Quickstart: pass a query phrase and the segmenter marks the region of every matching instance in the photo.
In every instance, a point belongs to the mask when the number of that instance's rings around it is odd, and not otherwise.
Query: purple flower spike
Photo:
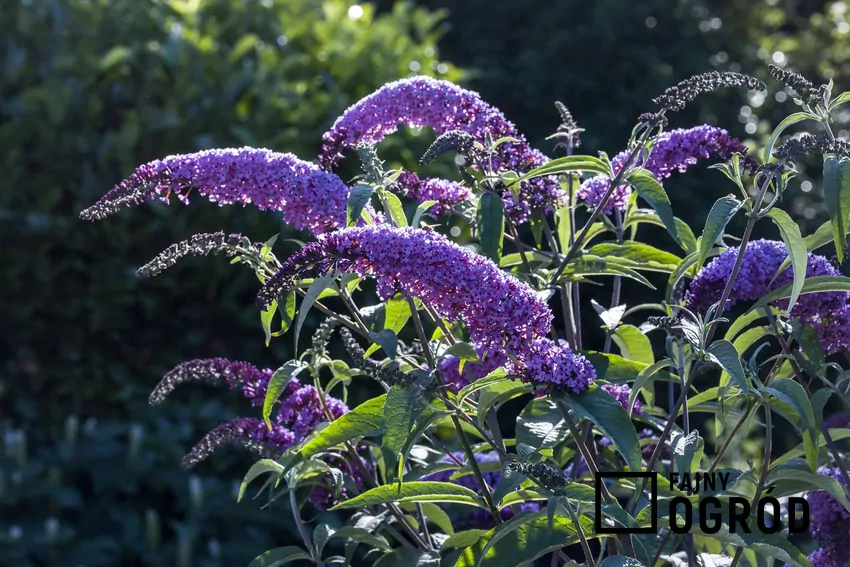
[[[793,281],[793,271],[790,266],[771,283],[778,269],[788,254],[782,241],[757,240],[748,243],[738,277],[734,283],[727,308],[739,301],[756,301],[771,291],[781,288]],[[801,295],[791,312],[791,316],[815,327],[827,352],[832,353],[850,345],[850,311],[847,304],[850,294],[846,292],[825,292]],[[737,258],[738,248],[729,248],[703,268],[691,282],[685,296],[685,304],[688,309],[701,312],[719,300]],[[825,257],[809,253],[806,277],[839,275],[838,271]],[[774,302],[779,309],[787,307],[788,299]]]
[[[731,137],[726,130],[706,125],[702,125],[688,129],[678,129],[661,134],[645,163],[635,163],[655,175],[657,179],[662,180],[671,176],[674,171],[685,172],[688,167],[697,163],[699,159],[706,159],[714,155],[724,161],[729,159],[735,152],[745,154],[747,148],[739,141]],[[611,185],[607,177],[597,176],[583,182],[576,195],[593,207],[598,205]],[[631,190],[624,184],[616,189],[604,209],[605,214],[611,214],[615,208],[624,212]],[[630,152],[625,150],[614,157],[612,163],[615,175],[620,171]]]
[[[209,383],[224,381],[231,390],[241,387],[245,398],[250,400],[253,406],[261,406],[264,400],[269,381],[274,372],[269,369],[260,370],[250,363],[219,358],[197,359],[183,363],[166,373],[149,398],[150,403],[155,405],[163,402],[167,396],[175,390],[178,385],[188,382],[205,382]],[[281,397],[286,398],[297,390],[300,386],[298,379],[292,379],[284,390]]]
[[[485,376],[494,370],[504,365],[507,361],[505,354],[497,350],[493,350],[488,353],[478,352],[483,362],[479,363],[466,363],[463,368],[463,372],[460,372],[460,362],[458,358],[453,356],[447,357],[438,364],[438,369],[442,375],[444,384],[446,384],[451,391],[456,392],[471,383]]]
[[[850,531],[850,514],[835,498],[825,491],[809,492],[807,498],[809,502],[811,518],[810,527],[810,534],[817,540],[821,547],[818,556],[818,563],[811,559],[817,565],[837,565],[846,566],[850,560],[850,540],[847,535]],[[843,484],[842,476],[838,470],[822,467],[817,473],[836,479]]]
[[[586,389],[594,380],[596,376],[595,370],[588,360],[582,356],[575,353],[568,347],[566,342],[562,340],[557,343],[546,337],[536,338],[528,351],[518,356],[517,362],[509,361],[508,366],[508,372],[521,378],[524,382],[528,382],[538,386],[546,386],[560,390],[567,390],[577,394]]]
[[[484,102],[478,93],[464,89],[450,82],[420,76],[389,83],[346,110],[323,137],[324,143],[319,162],[328,172],[336,166],[342,157],[342,151],[362,143],[377,143],[396,131],[401,124],[417,128],[430,128],[440,135],[453,130],[458,130],[468,133],[481,143],[485,142],[487,132],[495,140],[505,137],[516,138],[517,142],[504,143],[496,149],[492,162],[493,170],[510,169],[522,174],[549,161],[538,151],[531,148],[513,124],[497,109]],[[503,194],[508,212],[516,223],[526,222],[533,207],[549,207],[563,203],[565,195],[554,177],[536,179],[520,186],[520,198],[516,199],[508,189]]]
[[[614,384],[606,384],[601,387],[610,394],[628,411],[628,403],[631,392],[631,387],[626,384],[622,384],[618,385]],[[639,399],[635,398],[633,405],[633,413],[637,415],[642,414],[642,405]]]
[[[297,228],[310,230],[313,234],[320,234],[345,225],[347,201],[349,190],[340,178],[288,153],[280,153],[265,149],[244,147],[237,149],[216,149],[181,155],[174,155],[142,165],[129,177],[120,183],[91,207],[80,213],[84,220],[98,220],[117,212],[123,207],[155,199],[167,202],[172,194],[185,203],[192,189],[219,205],[242,204],[253,204],[261,210],[281,211],[285,220]]]
[[[409,172],[404,172],[396,179],[395,184],[400,194],[416,201],[423,202],[432,200],[438,202],[428,212],[436,217],[446,213],[462,202],[470,200],[473,195],[469,188],[459,183],[444,179],[434,178],[422,180],[416,174]]]
[[[318,241],[307,245],[287,260],[276,275],[269,279],[258,295],[257,303],[262,308],[297,284],[300,279],[329,273],[334,270],[374,276],[378,279],[378,288],[384,299],[399,291],[407,296],[420,298],[449,320],[463,319],[474,343],[484,349],[505,347],[509,351],[519,354],[526,351],[534,337],[548,333],[553,315],[544,300],[530,287],[502,271],[492,261],[452,242],[438,233],[409,227],[399,228],[386,225],[371,225],[344,229],[320,237]]]
[[[316,426],[328,420],[316,389],[314,386],[304,386],[285,398],[278,414],[277,421],[286,425],[291,428],[296,438],[300,441],[312,432]],[[348,407],[341,401],[331,396],[325,396],[325,401],[332,416],[336,419],[348,412]]]
[[[204,436],[183,459],[183,466],[191,467],[206,459],[217,449],[226,445],[240,445],[264,456],[277,456],[295,443],[295,435],[284,427],[273,424],[270,430],[261,419],[251,418],[238,418],[231,421],[221,424]]]

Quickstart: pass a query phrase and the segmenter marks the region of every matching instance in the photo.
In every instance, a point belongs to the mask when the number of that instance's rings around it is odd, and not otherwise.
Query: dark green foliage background
[[[347,19],[348,1],[288,0],[244,2],[237,0],[5,0],[0,3],[0,188],[0,238],[4,276],[0,282],[0,430],[8,447],[0,452],[0,565],[242,565],[259,552],[289,539],[289,523],[281,510],[260,511],[257,502],[235,505],[233,489],[252,459],[243,453],[224,454],[189,474],[178,467],[180,457],[206,430],[246,408],[216,389],[186,387],[163,407],[150,408],[145,399],[156,381],[170,366],[195,357],[228,356],[274,367],[287,359],[290,341],[279,340],[267,351],[252,302],[253,275],[220,259],[193,259],[155,280],[138,282],[132,271],[166,245],[198,232],[225,230],[264,239],[284,228],[275,216],[237,207],[219,208],[196,197],[190,206],[143,206],[94,225],[77,220],[77,214],[140,163],[172,153],[246,144],[290,151],[310,160],[318,151],[320,134],[347,106],[384,83],[409,74],[412,61],[424,72],[435,73],[440,21],[433,9],[448,8],[450,26],[438,54],[471,71],[465,83],[498,107],[539,147],[558,124],[552,101],[562,99],[585,129],[583,151],[619,152],[637,115],[649,109],[649,99],[674,82],[710,68],[736,69],[766,77],[766,60],[781,51],[794,68],[813,75],[835,76],[844,91],[850,57],[845,15],[828,2],[633,0],[518,2],[486,0],[425,0],[415,3],[379,2],[380,18],[368,7],[359,22]],[[730,191],[714,171],[667,182],[675,210],[699,232],[711,202]],[[724,93],[672,119],[672,128],[708,121],[747,138],[738,114],[745,101],[741,93]],[[805,220],[804,235],[822,219],[817,183],[811,193],[794,192],[791,208]],[[752,112],[760,117],[755,138],[763,138],[791,106],[770,99]],[[26,431],[26,461],[21,468],[8,434],[13,428]],[[393,141],[393,155],[411,163],[415,155]],[[58,520],[58,533],[46,542],[52,517]],[[82,430],[72,438],[74,419]],[[451,65],[447,77],[459,78]]]

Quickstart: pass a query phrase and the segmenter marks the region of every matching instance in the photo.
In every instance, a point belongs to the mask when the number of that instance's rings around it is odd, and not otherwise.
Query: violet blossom
[[[758,240],[748,243],[743,261],[729,297],[727,308],[740,301],[755,301],[770,292],[785,286],[793,281],[793,270],[790,266],[777,276],[777,271],[787,256],[786,246],[781,241]],[[791,312],[790,316],[812,325],[818,333],[824,348],[829,353],[834,353],[850,344],[850,310],[847,303],[850,296],[849,292],[821,292],[801,295]],[[700,313],[719,300],[726,285],[737,257],[738,248],[729,248],[703,267],[691,282],[685,296],[685,307]],[[841,275],[838,271],[824,256],[808,253],[806,277]],[[778,308],[785,308],[788,304],[788,299],[773,302]]]
[[[324,407],[314,386],[304,386],[290,394],[284,399],[278,414],[277,421],[290,427],[298,440],[303,439],[316,428],[316,426],[328,420]],[[325,395],[323,397],[328,410],[335,420],[348,411],[348,407],[340,400],[331,396]]]
[[[456,392],[473,382],[487,375],[491,372],[504,365],[507,361],[506,355],[501,351],[494,349],[489,352],[479,353],[482,362],[466,362],[463,367],[463,371],[460,370],[460,360],[454,356],[449,356],[438,363],[438,370],[442,373],[443,381],[451,391]]]
[[[518,141],[503,143],[495,149],[491,164],[494,171],[509,169],[522,174],[549,161],[547,157],[530,147],[525,139],[500,111],[483,101],[478,93],[464,89],[450,82],[421,76],[390,82],[350,107],[343,114],[323,136],[324,144],[318,162],[329,171],[336,167],[345,148],[353,148],[362,143],[377,143],[396,131],[399,125],[418,128],[430,128],[439,135],[455,130],[471,134],[478,142],[485,143],[487,134],[494,140],[510,136]],[[503,193],[507,211],[516,223],[526,222],[533,207],[547,208],[561,204],[566,196],[553,176],[524,182],[519,189],[520,195],[518,200],[508,188]]]
[[[92,206],[81,213],[82,219],[97,220],[118,212],[122,207],[156,199],[168,202],[172,194],[185,203],[193,190],[219,205],[252,204],[262,210],[282,211],[284,220],[299,229],[306,229],[317,235],[345,225],[349,189],[339,177],[291,154],[247,147],[235,149],[212,149],[189,154],[174,155],[142,165]]]
[[[631,387],[627,384],[607,384],[600,387],[606,391],[628,411],[628,404],[631,393]],[[634,414],[639,415],[643,414],[641,401],[636,396],[632,408]]]
[[[294,433],[285,427],[275,424],[270,429],[262,420],[255,418],[238,418],[221,424],[206,434],[191,450],[183,459],[184,466],[191,467],[206,459],[217,449],[226,445],[240,445],[264,456],[271,457],[282,453],[296,442]]]
[[[428,212],[436,217],[448,212],[460,203],[470,200],[474,196],[469,188],[457,182],[438,178],[420,179],[415,173],[407,172],[402,172],[395,181],[395,187],[400,194],[413,200],[421,202],[430,201],[438,201],[435,205],[430,208]]]
[[[637,160],[633,162],[633,167],[642,167],[651,173],[659,180],[669,178],[674,171],[685,172],[689,166],[697,164],[698,160],[715,156],[724,161],[729,159],[734,153],[746,154],[747,148],[739,141],[731,137],[726,130],[706,125],[702,125],[693,128],[673,130],[660,134],[647,160],[641,164],[639,155]],[[599,204],[610,186],[610,180],[605,176],[600,175],[586,180],[580,186],[577,196],[593,208]],[[607,215],[615,209],[625,211],[631,191],[627,184],[617,187],[603,210]],[[620,171],[631,152],[625,151],[616,155],[611,161],[615,175]]]
[[[810,527],[810,532],[813,538],[820,544],[821,548],[817,556],[817,563],[812,559],[814,564],[822,566],[837,565],[846,566],[850,560],[850,540],[847,535],[850,531],[850,513],[832,495],[824,491],[814,491],[807,494],[811,516]],[[843,478],[838,469],[831,469],[823,467],[818,470],[819,474],[827,476],[837,480],[844,486]]]
[[[596,376],[595,370],[589,361],[584,357],[573,352],[565,341],[561,340],[557,343],[544,336],[535,339],[527,350],[517,355],[517,360],[508,362],[507,367],[508,373],[537,386],[546,386],[554,389],[571,391],[577,394],[586,389],[594,380]]]

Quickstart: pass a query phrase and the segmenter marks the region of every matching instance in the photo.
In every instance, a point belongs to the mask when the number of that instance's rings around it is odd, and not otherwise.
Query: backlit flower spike
[[[180,384],[191,382],[201,382],[212,383],[223,381],[231,389],[241,388],[244,397],[250,401],[255,406],[262,406],[265,397],[269,381],[274,373],[271,369],[259,369],[251,363],[239,361],[233,361],[223,358],[211,358],[190,360],[179,365],[166,373],[149,397],[149,402],[154,405],[162,403]],[[300,388],[300,382],[294,377],[287,385],[281,396],[284,400]]]
[[[282,398],[282,404],[277,417],[277,422],[285,425],[291,429],[296,438],[300,441],[308,435],[320,424],[329,420],[325,412],[317,390],[314,386],[304,386],[292,392],[288,392]],[[333,419],[338,418],[349,411],[347,406],[340,400],[332,396],[325,395],[324,400]]]
[[[191,467],[206,459],[219,448],[228,445],[239,445],[266,457],[275,457],[281,454],[295,443],[295,435],[285,427],[273,424],[271,430],[261,419],[251,418],[238,418],[221,424],[206,434],[191,450],[183,459],[182,463],[186,467]]]
[[[81,213],[81,218],[88,220],[99,220],[117,212],[125,207],[156,199],[168,202],[172,194],[185,203],[193,191],[220,205],[241,204],[252,204],[262,210],[282,211],[284,220],[299,229],[306,229],[315,234],[320,234],[346,225],[346,211],[349,189],[339,177],[291,154],[247,147],[234,149],[212,149],[189,154],[174,155],[142,165],[136,171],[110,191],[95,204]]]
[[[324,142],[319,162],[327,171],[334,169],[343,156],[342,152],[363,143],[377,143],[396,131],[400,125],[418,128],[429,128],[439,135],[455,130],[469,134],[483,144],[488,133],[493,140],[511,136],[519,141],[503,143],[496,149],[492,166],[495,171],[505,168],[524,173],[549,161],[539,151],[532,149],[516,128],[499,110],[483,101],[478,93],[464,89],[448,81],[419,76],[388,83],[347,109],[323,137]],[[549,207],[562,203],[566,196],[554,177],[536,179],[521,186],[521,199],[512,198],[510,191],[505,191],[506,208],[516,222],[524,222],[533,206]]]
[[[437,201],[437,203],[429,209],[427,213],[437,216],[445,214],[461,203],[472,199],[473,195],[471,190],[462,184],[457,182],[439,178],[421,179],[413,172],[402,172],[394,182],[395,192],[418,202]]]
[[[693,128],[672,130],[661,134],[658,139],[645,163],[635,163],[655,175],[657,179],[662,180],[671,176],[674,171],[685,172],[689,166],[695,165],[699,159],[706,159],[713,156],[723,161],[728,160],[735,153],[746,154],[747,148],[739,141],[731,137],[726,130],[706,125],[702,125]],[[577,196],[593,207],[597,206],[610,186],[610,180],[604,176],[596,176],[583,182],[578,192]],[[616,209],[625,210],[631,190],[626,184],[617,188],[603,211],[608,215]],[[615,174],[619,172],[631,152],[625,151],[616,155],[612,160],[613,169]]]
[[[812,536],[820,545],[818,556],[818,565],[847,565],[850,560],[850,540],[847,535],[850,531],[850,513],[832,495],[824,491],[808,492],[806,497],[809,503],[811,517],[809,529]],[[843,485],[843,478],[838,469],[832,469],[823,467],[818,470],[819,474],[831,477]]]
[[[328,274],[334,270],[376,277],[381,297],[388,298],[398,291],[409,297],[418,297],[434,308],[442,317],[452,321],[461,319],[465,322],[472,342],[484,349],[499,348],[516,353],[523,352],[535,337],[548,333],[553,315],[544,301],[532,288],[502,271],[492,261],[450,241],[440,233],[407,227],[401,228],[385,225],[371,225],[344,229],[320,236],[318,241],[307,245],[284,262],[277,274],[269,279],[258,295],[257,304],[264,310],[270,302],[295,286],[302,278]]]

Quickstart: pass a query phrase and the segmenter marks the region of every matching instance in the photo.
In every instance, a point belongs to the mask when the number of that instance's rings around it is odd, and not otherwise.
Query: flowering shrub
[[[321,565],[566,565],[740,564],[845,565],[850,561],[846,458],[839,442],[850,435],[845,414],[827,415],[828,403],[847,403],[848,375],[839,361],[850,345],[850,279],[840,275],[850,216],[850,146],[832,135],[829,113],[849,99],[787,70],[770,68],[776,80],[795,93],[800,110],[784,120],[757,155],[720,128],[704,126],[666,131],[668,119],[699,96],[723,87],[766,89],[762,82],[737,73],[708,73],[683,81],[655,98],[656,110],[640,116],[625,150],[613,157],[574,155],[582,131],[563,104],[556,105],[562,121],[553,134],[562,157],[547,159],[496,109],[452,83],[419,77],[392,82],[348,109],[326,135],[319,165],[262,148],[225,149],[168,157],[142,166],[81,215],[95,220],[147,199],[186,198],[193,190],[222,205],[240,203],[281,212],[285,220],[317,237],[282,262],[275,256],[274,238],[260,245],[241,235],[201,234],[172,246],[138,271],[155,276],[187,254],[222,253],[251,268],[260,280],[256,301],[268,342],[287,333],[299,344],[307,312],[317,309],[324,319],[299,357],[274,370],[222,359],[189,361],[168,372],[150,398],[159,404],[184,381],[223,382],[249,400],[256,413],[221,424],[199,441],[184,460],[191,467],[225,444],[240,444],[264,457],[246,474],[241,492],[263,477],[272,501],[283,496],[303,544],[270,550],[253,561],[256,566],[303,561]],[[662,180],[708,159],[739,193],[718,197],[698,238],[673,212]],[[385,170],[376,146],[401,124],[434,130],[438,137],[421,161],[455,158],[458,180],[424,179],[416,172]],[[806,238],[780,205],[800,159],[815,153],[823,156],[823,192],[832,219]],[[602,345],[586,344],[582,326],[594,325],[585,286],[601,281],[613,284],[610,306],[590,302],[606,334]],[[659,272],[666,280],[666,293],[655,303],[629,306],[623,295],[624,280],[651,287]],[[809,538],[791,543],[792,499],[805,493],[810,511]],[[729,448],[755,428],[763,428],[758,462],[747,462]],[[799,432],[800,444],[781,455],[772,444],[776,416]],[[364,174],[347,185],[333,170],[351,149],[358,153]],[[462,244],[435,230],[459,219],[473,225],[475,242]],[[348,408],[348,396],[364,380],[373,380],[386,393]],[[658,249],[636,238],[653,227],[667,229],[674,252]],[[820,132],[778,142],[789,125],[810,121]],[[727,479],[707,492],[683,480],[698,473]],[[774,224],[782,240],[753,240],[757,222]],[[743,497],[762,514],[739,518],[733,500]],[[740,238],[725,233],[736,214],[747,218]],[[525,404],[518,415],[497,414],[517,401]],[[834,260],[815,252],[833,244]]]

